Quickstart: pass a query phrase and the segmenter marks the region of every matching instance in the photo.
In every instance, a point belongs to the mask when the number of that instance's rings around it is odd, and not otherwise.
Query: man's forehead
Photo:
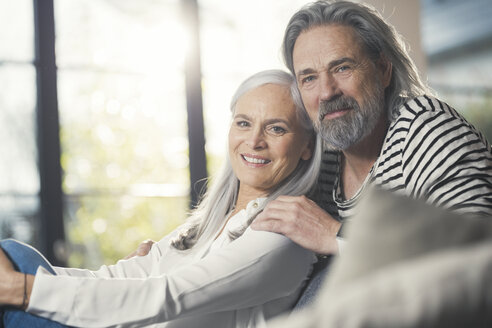
[[[342,58],[355,58],[359,56],[361,51],[360,43],[353,28],[347,26],[333,25],[323,25],[314,27],[301,33],[294,44],[293,55],[293,62],[296,74],[298,71],[313,68],[312,66],[326,65],[327,61],[338,60]]]

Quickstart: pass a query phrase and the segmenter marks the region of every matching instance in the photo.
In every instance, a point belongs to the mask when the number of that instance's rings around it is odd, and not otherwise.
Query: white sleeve
[[[311,269],[311,265],[316,259],[313,253],[302,248],[282,235],[261,231],[254,231],[248,228],[242,236],[228,245],[209,254],[200,260],[166,274],[144,278],[123,279],[115,278],[93,278],[49,275],[41,269],[36,275],[28,310],[30,312],[68,325],[90,327],[113,326],[124,323],[130,327],[140,327],[146,324],[169,321],[178,317],[225,311],[254,306],[288,295],[298,290]]]
[[[85,269],[53,267],[54,270],[57,275],[62,275],[78,277],[84,277],[119,278],[141,278],[148,277],[162,256],[166,251],[170,244],[170,240],[180,231],[180,227],[179,227],[156,243],[152,247],[149,253],[145,256],[136,256],[126,260],[120,260],[114,265],[103,265],[96,271]]]
[[[56,267],[52,267],[57,275],[61,275],[78,277],[123,278],[141,278],[148,277],[152,271],[154,267],[159,261],[161,257],[169,246],[169,241],[179,229],[177,229],[153,245],[149,253],[145,256],[136,256],[126,260],[121,260],[113,265],[103,265],[96,271],[84,269]]]

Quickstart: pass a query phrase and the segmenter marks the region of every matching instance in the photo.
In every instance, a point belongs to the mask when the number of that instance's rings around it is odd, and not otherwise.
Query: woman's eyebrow
[[[266,119],[263,123],[264,125],[268,125],[273,124],[282,123],[288,126],[292,125],[291,124],[289,120],[282,118],[269,118],[271,119]],[[241,119],[252,120],[248,115],[244,114],[238,114],[234,116],[234,120],[237,119]]]
[[[280,118],[273,118],[271,119],[267,119],[265,122],[265,124],[269,125],[270,124],[283,123],[288,126],[290,126],[290,122],[288,120]]]
[[[250,117],[248,115],[244,114],[236,114],[235,116],[234,114],[234,119],[240,118],[250,120]]]

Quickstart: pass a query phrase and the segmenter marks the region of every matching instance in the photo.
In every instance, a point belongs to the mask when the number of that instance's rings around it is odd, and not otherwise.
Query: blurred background
[[[109,264],[131,252],[145,238],[157,240],[183,222],[204,184],[203,178],[213,175],[224,158],[229,117],[229,100],[242,79],[260,70],[284,67],[279,54],[283,31],[291,15],[307,1],[295,0],[229,0],[0,0],[0,200],[0,238],[12,237],[38,246],[54,264],[94,268],[104,263]],[[365,2],[377,8],[403,35],[423,76],[440,97],[458,110],[492,141],[492,6],[489,0],[371,0]]]

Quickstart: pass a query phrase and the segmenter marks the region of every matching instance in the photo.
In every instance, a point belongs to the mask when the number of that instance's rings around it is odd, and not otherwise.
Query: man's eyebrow
[[[343,63],[350,62],[348,63],[356,64],[356,62],[353,58],[347,57],[342,57],[342,58],[331,61],[327,66],[329,70],[330,69]],[[298,71],[296,75],[299,76],[311,74],[316,73],[316,70],[315,70],[311,68],[308,68]]]
[[[328,67],[331,68],[332,68],[341,64],[348,62],[354,64],[357,62],[352,58],[348,57],[344,57],[333,61],[329,63]]]
[[[311,74],[316,72],[315,70],[311,68],[308,68],[297,72],[297,74],[295,75],[299,76]]]

